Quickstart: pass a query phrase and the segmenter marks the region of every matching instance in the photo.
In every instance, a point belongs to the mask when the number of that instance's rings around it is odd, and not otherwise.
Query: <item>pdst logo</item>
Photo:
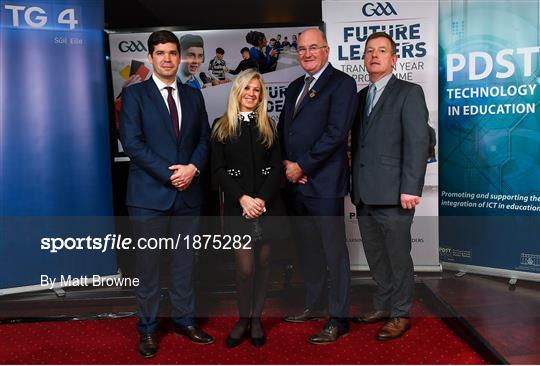
[[[440,247],[439,250],[440,253],[443,254],[450,254],[451,252],[451,248]]]
[[[144,44],[140,41],[123,41],[119,43],[118,47],[120,51],[124,53],[129,52],[147,52],[147,50]]]
[[[366,17],[370,17],[375,15],[379,16],[384,15],[388,16],[393,15],[397,15],[397,12],[389,2],[381,3],[373,3],[367,2],[362,8],[362,12]]]

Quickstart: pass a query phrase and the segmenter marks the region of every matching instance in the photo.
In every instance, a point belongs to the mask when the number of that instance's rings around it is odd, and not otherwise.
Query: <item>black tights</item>
[[[268,243],[258,242],[253,244],[252,249],[240,249],[235,251],[236,267],[237,299],[240,318],[229,335],[233,338],[241,338],[248,326],[251,317],[251,336],[256,338],[264,336],[260,320],[263,310],[268,285],[270,270],[270,259],[271,247]]]

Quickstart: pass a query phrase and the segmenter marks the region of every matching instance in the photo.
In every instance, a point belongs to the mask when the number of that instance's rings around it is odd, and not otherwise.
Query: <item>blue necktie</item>
[[[373,108],[373,103],[376,92],[376,88],[375,84],[371,84],[369,87],[367,96],[366,115],[367,116],[369,116]]]

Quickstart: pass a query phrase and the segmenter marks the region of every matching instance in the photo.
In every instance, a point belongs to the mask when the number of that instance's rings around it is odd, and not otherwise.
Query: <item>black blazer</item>
[[[365,204],[376,205],[399,205],[401,193],[421,196],[423,186],[429,147],[428,112],[423,91],[419,85],[398,79],[392,76],[368,118],[365,118],[365,110],[367,87],[358,92],[359,105],[356,118],[351,131],[352,167],[352,182],[351,197],[353,203],[358,204],[361,199]]]
[[[275,215],[284,215],[285,210],[280,193],[280,188],[283,177],[282,161],[279,142],[276,134],[276,140],[270,148],[265,147],[261,141],[254,114],[249,122],[241,122],[241,130],[239,136],[224,143],[212,140],[210,145],[211,149],[211,174],[214,188],[220,187],[224,194],[224,212],[226,216],[242,216],[242,208],[238,200],[242,195],[246,194],[254,198],[260,198],[265,201],[267,212],[262,216]],[[215,129],[220,122],[215,122],[214,127]]]

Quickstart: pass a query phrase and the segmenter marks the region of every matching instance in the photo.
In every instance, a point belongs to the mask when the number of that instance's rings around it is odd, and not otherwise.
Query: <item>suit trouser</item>
[[[415,209],[407,210],[398,205],[368,205],[361,202],[356,206],[359,226],[363,245],[370,271],[378,287],[373,300],[374,310],[389,310],[391,317],[408,317],[412,303],[414,290],[414,269],[411,254],[411,236],[410,231]]]
[[[136,289],[136,296],[139,314],[137,328],[140,333],[154,333],[157,329],[160,298],[160,259],[162,254],[170,255],[170,275],[169,294],[171,305],[171,317],[176,324],[185,326],[194,324],[193,316],[194,312],[193,272],[194,249],[186,247],[186,243],[183,239],[188,235],[196,234],[198,229],[201,211],[201,207],[190,208],[186,205],[178,193],[172,207],[165,211],[160,211],[136,207],[128,207],[129,213],[133,228],[134,240],[142,239],[141,243],[148,246],[144,249],[139,247],[136,250],[136,272],[140,284]],[[170,242],[167,248],[162,244],[162,248],[157,248],[148,238],[172,238],[175,243],[179,234],[181,236],[177,248],[171,248]]]
[[[294,213],[296,241],[298,248],[299,260],[307,290],[305,307],[309,309],[315,310],[325,307],[326,303],[325,295],[327,290],[327,282],[326,278],[327,268],[330,278],[330,288],[328,292],[328,308],[331,320],[339,326],[347,326],[349,301],[350,267],[348,249],[346,245],[344,219],[344,198],[315,198],[296,193],[292,198],[292,208]]]

